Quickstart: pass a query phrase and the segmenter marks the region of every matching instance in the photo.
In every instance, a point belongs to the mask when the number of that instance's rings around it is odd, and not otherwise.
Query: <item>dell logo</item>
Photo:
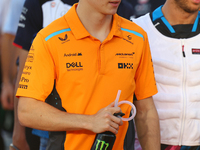
[[[78,67],[83,67],[81,63],[82,62],[74,62],[70,63],[66,63],[66,68],[70,68],[71,67],[76,68],[74,67],[80,68]]]

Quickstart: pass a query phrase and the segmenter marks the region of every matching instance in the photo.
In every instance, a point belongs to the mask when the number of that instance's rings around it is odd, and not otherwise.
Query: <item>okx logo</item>
[[[107,150],[108,146],[109,148],[109,143],[107,143],[104,141],[98,140],[97,138],[97,142],[95,150]]]
[[[133,63],[118,63],[118,69],[133,69]]]

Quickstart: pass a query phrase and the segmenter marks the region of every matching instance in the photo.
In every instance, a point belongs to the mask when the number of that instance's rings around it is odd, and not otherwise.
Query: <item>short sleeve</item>
[[[16,35],[14,42],[14,46],[15,45],[28,51],[30,49],[32,42],[36,35],[42,28],[42,19],[43,19],[41,6],[39,2],[39,0],[26,0],[23,7],[20,18]]]
[[[139,64],[139,66],[136,72],[135,78],[136,84],[135,95],[138,101],[139,100],[144,99],[152,96],[156,94],[157,92],[156,82],[155,80],[154,73],[153,64],[151,56],[150,47],[149,49],[149,44],[148,39],[146,34],[144,38],[144,43],[141,60]]]
[[[19,85],[16,96],[19,97],[21,96],[26,97],[34,98],[38,100],[45,101],[45,100],[51,92],[53,88],[55,76],[55,69],[54,60],[52,55],[47,46],[46,42],[42,36],[43,35],[38,34],[34,40],[29,52],[23,71],[19,84]]]

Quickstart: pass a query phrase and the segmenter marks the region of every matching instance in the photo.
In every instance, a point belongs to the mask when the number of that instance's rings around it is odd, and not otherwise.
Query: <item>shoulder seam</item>
[[[67,32],[72,30],[69,28],[65,29],[63,29],[55,32],[49,35],[45,38],[45,41],[47,41],[51,38],[55,36],[64,32]]]
[[[123,28],[120,29],[123,31],[124,31],[132,33],[138,36],[143,38],[144,41],[144,36],[142,34],[135,31]]]

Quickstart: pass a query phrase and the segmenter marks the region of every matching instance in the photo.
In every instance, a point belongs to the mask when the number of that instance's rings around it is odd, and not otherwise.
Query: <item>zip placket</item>
[[[183,56],[183,82],[182,86],[183,98],[183,105],[182,103],[183,109],[182,108],[183,113],[182,111],[181,124],[181,128],[180,132],[179,136],[180,134],[179,141],[179,146],[182,145],[182,141],[184,129],[185,123],[186,106],[186,99],[187,101],[186,96],[186,60],[185,56],[186,58],[185,51],[185,46],[184,39],[181,39],[182,52]]]
[[[181,39],[182,49],[183,57],[186,57],[184,49],[185,48],[184,45],[185,47],[184,43],[184,39]]]
[[[98,70],[99,74],[103,74],[102,66],[103,68],[102,64],[102,60],[103,62],[102,57],[102,50],[104,46],[104,43],[102,43],[99,45],[98,54]]]

